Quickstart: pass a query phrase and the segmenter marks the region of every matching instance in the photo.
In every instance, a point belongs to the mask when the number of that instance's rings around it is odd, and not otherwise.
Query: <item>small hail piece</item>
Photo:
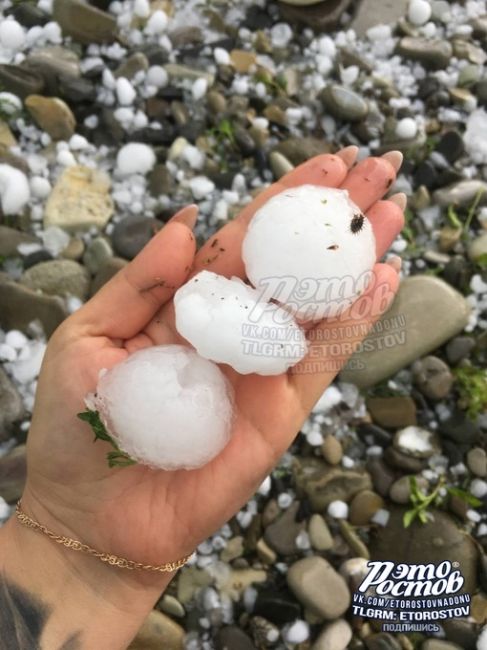
[[[109,464],[125,466],[138,462],[154,468],[167,470],[194,469],[207,463],[223,449],[230,439],[233,419],[233,388],[217,365],[201,357],[188,347],[180,345],[162,345],[150,347],[137,351],[109,370],[101,371],[95,393],[85,400],[88,410],[78,416],[92,424],[96,437],[110,442],[114,450],[108,454]]]
[[[256,373],[263,375],[277,375],[285,372],[303,358],[307,350],[305,334],[291,315],[280,306],[262,301],[260,292],[237,278],[228,279],[209,271],[201,271],[176,292],[174,300],[177,331],[205,358],[220,363],[227,364],[242,374]]]
[[[369,284],[376,259],[376,244],[372,227],[368,219],[350,199],[347,191],[311,185],[304,185],[287,189],[273,197],[258,210],[250,222],[242,247],[242,254],[248,278],[265,300],[275,300],[289,310],[301,321],[313,321],[328,317],[336,317],[356,301]]]

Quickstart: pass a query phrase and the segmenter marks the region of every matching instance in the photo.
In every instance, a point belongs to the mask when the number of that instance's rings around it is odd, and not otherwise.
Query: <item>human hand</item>
[[[339,371],[322,360],[321,370],[309,373],[294,369],[281,376],[240,375],[224,365],[223,369],[235,388],[236,415],[232,440],[214,460],[197,470],[157,471],[141,465],[111,469],[106,464],[106,443],[93,444],[89,427],[75,416],[83,407],[83,397],[96,387],[99,369],[113,367],[133,351],[147,346],[182,342],[174,327],[173,294],[191,272],[206,269],[228,276],[246,277],[240,251],[247,224],[260,205],[284,188],[306,183],[348,188],[352,200],[368,215],[375,232],[379,260],[402,228],[405,197],[400,196],[395,202],[381,200],[393,182],[402,157],[395,153],[361,162],[353,167],[357,151],[353,146],[335,155],[321,155],[307,162],[261,193],[240,215],[211,238],[195,256],[195,240],[189,227],[196,219],[196,206],[186,207],[148,244],[144,250],[55,332],[49,343],[38,384],[36,403],[27,447],[28,477],[22,505],[29,514],[53,530],[76,538],[98,549],[148,564],[162,564],[187,554],[225,522],[249,499],[292,441],[316,401]],[[376,304],[379,296],[380,311],[387,309],[398,286],[398,273],[392,265],[377,263],[374,269],[375,281],[360,300]],[[359,321],[350,314],[340,320],[339,327],[363,322],[369,329],[381,312],[368,309]],[[324,321],[310,328],[310,360],[320,343],[319,333],[338,324]],[[144,572],[126,572],[126,579],[143,585],[148,578]],[[351,349],[359,343],[364,334],[348,340]],[[215,258],[213,242],[217,238],[220,254]]]

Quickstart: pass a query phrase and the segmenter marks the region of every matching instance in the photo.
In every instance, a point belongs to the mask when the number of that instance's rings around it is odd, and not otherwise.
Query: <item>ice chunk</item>
[[[156,161],[156,157],[152,149],[148,145],[141,143],[129,143],[120,149],[117,156],[117,167],[120,172],[126,176],[137,173],[144,174],[148,173],[154,166]]]
[[[221,451],[230,439],[233,409],[232,387],[218,366],[198,356],[192,349],[179,345],[164,345],[146,348],[138,351],[99,377],[94,403],[110,434],[130,457],[149,466],[168,470],[196,468],[208,462]]]
[[[464,135],[464,141],[466,149],[475,164],[487,164],[487,114],[483,109],[479,109],[472,112],[467,119],[466,128]]]
[[[237,278],[229,279],[208,271],[202,271],[180,288],[174,296],[177,331],[194,346],[200,355],[213,361],[229,364],[241,374],[257,373],[263,375],[276,375],[281,374],[302,359],[307,350],[305,335],[289,313],[277,305],[258,301],[260,293]]]
[[[28,181],[24,173],[18,169],[7,164],[0,164],[0,192],[1,206],[5,215],[19,214],[30,199],[30,189]]]
[[[312,320],[336,316],[353,304],[369,284],[376,259],[375,237],[370,222],[356,205],[348,198],[348,191],[310,185],[305,185],[285,190],[272,198],[257,211],[250,223],[243,244],[242,253],[248,277],[255,287],[261,290],[263,300],[274,299],[287,307],[301,319]]]

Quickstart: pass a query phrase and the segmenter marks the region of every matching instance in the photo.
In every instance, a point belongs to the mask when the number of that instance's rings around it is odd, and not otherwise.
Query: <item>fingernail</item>
[[[402,211],[406,210],[407,204],[407,197],[405,193],[400,192],[388,198],[388,200],[394,203],[399,206]]]
[[[392,267],[397,272],[401,271],[402,264],[402,260],[398,255],[392,254],[387,259],[385,263]]]
[[[169,219],[167,223],[181,223],[185,225],[192,230],[196,224],[198,217],[198,208],[196,204],[192,204],[187,206],[181,210]]]
[[[339,154],[342,159],[350,169],[356,161],[358,155],[359,149],[356,145],[352,145],[342,149]]]
[[[396,172],[399,171],[403,161],[403,154],[399,151],[392,151],[383,155],[382,158],[388,161],[392,165]]]

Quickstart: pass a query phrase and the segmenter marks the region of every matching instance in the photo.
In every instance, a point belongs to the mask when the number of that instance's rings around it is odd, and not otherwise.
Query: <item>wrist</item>
[[[70,635],[79,634],[82,641],[80,648],[89,648],[106,638],[106,647],[125,648],[133,637],[174,574],[142,575],[147,572],[119,568],[103,563],[96,558],[70,549],[57,543],[41,533],[21,525],[14,515],[0,531],[0,578],[26,593],[48,612],[42,634],[42,647],[59,647]],[[39,507],[35,514],[43,525],[54,528],[52,521],[41,520],[41,513]],[[71,531],[59,528],[55,531],[62,535],[73,536]]]

